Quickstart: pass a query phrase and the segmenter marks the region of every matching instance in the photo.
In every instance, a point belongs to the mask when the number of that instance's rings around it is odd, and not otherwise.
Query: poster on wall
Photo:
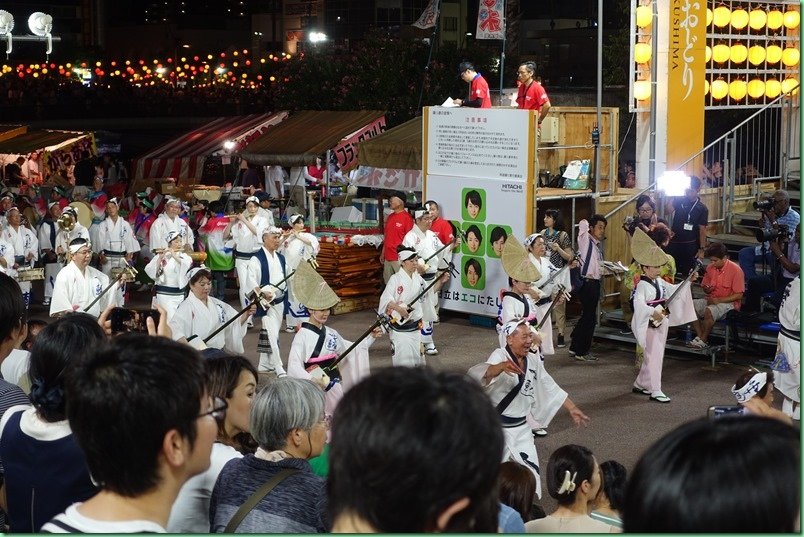
[[[452,222],[462,232],[462,245],[454,251],[453,262],[459,275],[450,279],[440,292],[442,307],[446,309],[497,317],[501,291],[508,288],[507,276],[502,267],[500,258],[504,242],[513,237],[522,241],[526,235],[527,191],[525,179],[488,179],[453,176],[431,176],[427,176],[427,198],[435,200],[440,204],[442,217]]]
[[[427,174],[494,179],[524,179],[528,177],[530,148],[529,141],[532,137],[534,126],[531,114],[522,110],[428,107],[426,114],[424,148]]]

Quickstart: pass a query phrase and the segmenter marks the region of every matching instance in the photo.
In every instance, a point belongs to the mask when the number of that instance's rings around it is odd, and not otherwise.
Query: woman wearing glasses
[[[321,454],[326,439],[327,427],[324,412],[324,392],[312,381],[283,376],[271,382],[257,394],[253,402],[250,421],[251,433],[259,447],[255,453],[229,462],[222,470],[212,492],[209,512],[211,533],[316,533],[327,532],[330,525],[326,516],[326,481],[314,474],[308,460]],[[276,479],[275,484],[270,490],[260,490],[270,479]],[[251,508],[241,507],[247,502],[254,504]]]
[[[209,505],[213,487],[222,469],[230,460],[240,458],[247,453],[253,453],[254,447],[250,432],[249,420],[252,401],[256,391],[257,381],[257,371],[251,362],[244,357],[224,354],[206,359],[207,390],[213,401],[212,409],[209,413],[217,420],[218,432],[216,441],[212,448],[209,468],[203,473],[192,478],[184,484],[173,506],[167,528],[169,533],[209,533]]]

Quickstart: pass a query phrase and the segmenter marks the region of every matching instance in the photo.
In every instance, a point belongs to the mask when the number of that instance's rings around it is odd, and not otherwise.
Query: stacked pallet
[[[320,245],[320,251],[316,258],[319,264],[318,272],[332,288],[342,301],[335,309],[335,314],[344,313],[377,307],[383,286],[382,275],[382,265],[379,260],[380,250],[372,246],[362,246],[331,243],[322,241]]]

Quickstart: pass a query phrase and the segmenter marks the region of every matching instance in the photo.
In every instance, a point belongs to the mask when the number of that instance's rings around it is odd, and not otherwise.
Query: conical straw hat
[[[318,310],[326,310],[335,306],[340,300],[339,298],[331,288],[324,280],[312,267],[308,262],[301,262],[297,268],[296,272],[293,276],[293,292],[297,300],[309,309]]]
[[[670,259],[668,255],[641,229],[636,227],[631,242],[631,247],[632,257],[641,265],[655,267],[659,267],[668,263]]]
[[[539,271],[530,260],[527,251],[520,241],[511,235],[506,241],[503,248],[501,259],[502,265],[507,275],[513,279],[523,282],[534,282],[539,280],[541,276]]]

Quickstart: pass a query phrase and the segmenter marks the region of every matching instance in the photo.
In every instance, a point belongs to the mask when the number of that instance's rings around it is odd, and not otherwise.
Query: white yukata
[[[498,314],[498,319],[497,328],[500,347],[505,347],[506,343],[506,337],[502,330],[505,324],[510,321],[516,319],[529,318],[533,317],[538,324],[536,317],[536,308],[535,301],[529,295],[520,295],[510,290],[503,292]]]
[[[166,310],[169,322],[173,318],[179,305],[184,301],[186,288],[189,282],[187,272],[192,267],[192,258],[184,252],[172,252],[168,251],[153,257],[145,267],[145,272],[155,283],[155,293],[154,304],[159,304]]]
[[[424,260],[434,255],[438,250],[444,246],[435,233],[430,230],[422,231],[415,223],[413,227],[405,236],[401,245],[415,249],[422,265]],[[422,326],[421,331],[422,341],[425,345],[434,343],[433,338],[433,321],[438,318],[437,311],[438,297],[433,288],[428,291],[426,296],[421,299],[422,309]],[[425,273],[421,275],[424,281],[425,287],[431,284],[436,276],[438,268],[446,265],[442,262],[444,251],[426,262],[428,267]]]
[[[181,244],[182,248],[188,247],[192,250],[194,243],[194,236],[193,232],[185,220],[177,216],[175,219],[170,219],[166,213],[161,213],[153,223],[150,230],[149,247],[152,253],[156,249],[167,249],[168,245],[166,239],[170,231],[176,231],[182,239]]]
[[[287,266],[289,271],[295,270],[301,262],[306,262],[316,257],[320,249],[320,245],[319,241],[313,234],[305,232],[300,232],[298,236],[290,235],[284,240],[280,246],[280,250],[286,258]],[[288,301],[289,305],[285,322],[288,327],[296,327],[302,323],[307,321],[309,317],[309,313],[306,307],[296,300],[293,290],[293,283],[290,279],[288,290]],[[302,242],[301,237],[310,242],[310,244]]]
[[[207,297],[206,305],[191,292],[188,296],[178,307],[176,313],[169,323],[175,341],[184,338],[189,340],[191,336],[198,336],[194,339],[203,340],[227,321],[237,315],[237,311],[229,305],[211,296]],[[243,339],[246,333],[247,327],[237,319],[204,345],[210,348],[223,349],[231,353],[242,355],[244,351],[243,346]]]
[[[394,366],[424,366],[425,362],[422,354],[419,324],[422,318],[422,311],[421,300],[411,304],[412,300],[420,293],[424,285],[424,279],[415,271],[411,277],[401,267],[389,280],[380,298],[378,312],[384,314],[390,302],[404,303],[413,308],[404,326],[392,323],[389,335],[392,348],[392,362]],[[391,317],[400,321],[398,313],[394,311]]]
[[[40,257],[44,255],[41,253],[45,250],[52,250],[55,255],[56,250],[57,240],[59,231],[58,226],[54,220],[50,219],[44,219],[38,228],[38,234]],[[55,279],[62,267],[61,263],[55,262],[46,262],[44,265],[44,296],[47,301],[52,297]]]
[[[62,247],[63,255],[68,255],[70,243],[77,238],[81,238],[91,242],[90,235],[88,229],[79,223],[77,221],[71,231],[60,230],[56,238],[56,248]]]
[[[127,267],[126,256],[140,251],[140,246],[129,223],[123,218],[118,216],[116,222],[108,216],[93,228],[97,226],[97,237],[92,239],[92,250],[98,254],[102,253],[107,257],[106,262],[102,264],[101,271],[111,278],[112,268]],[[120,285],[118,292],[123,296],[126,285]]]
[[[528,415],[546,427],[554,417],[565,401],[568,395],[545,370],[541,358],[533,353],[528,353],[524,376],[505,372],[492,379],[484,389],[501,416],[505,444],[502,461],[512,460],[527,467],[536,476],[536,494],[541,499],[540,465],[531,430],[527,420]],[[486,362],[472,367],[468,374],[482,383],[482,378],[489,365],[500,364],[512,359],[505,348],[495,349]],[[516,393],[504,408],[500,408],[502,401],[512,392]]]
[[[271,226],[271,222],[264,216],[258,213],[251,221],[256,231],[256,236],[242,221],[237,221],[232,224],[231,230],[232,238],[235,242],[235,246],[233,254],[235,261],[235,268],[239,284],[239,298],[241,306],[244,307],[248,302],[247,296],[250,290],[244,285],[247,279],[248,264],[253,254],[262,247],[262,234],[263,230]]]
[[[800,355],[800,319],[801,315],[800,298],[800,278],[796,277],[786,288],[779,311],[779,320],[781,327],[778,339],[776,355],[772,368],[775,372],[775,386],[786,398],[781,409],[796,420],[800,419],[800,410],[798,406],[794,412],[790,401],[800,405],[800,382],[801,378]]]
[[[263,347],[258,343],[259,358],[258,371],[273,371],[279,376],[285,376],[285,371],[280,354],[279,339],[279,334],[285,307],[287,303],[287,281],[281,284],[278,290],[276,286],[285,278],[287,267],[283,256],[277,252],[272,253],[263,247],[249,260],[246,278],[246,288],[249,293],[258,286],[265,293],[271,293],[275,296],[271,306],[263,312],[259,304],[256,317],[261,319],[262,327],[260,338],[265,340]],[[268,275],[263,275],[262,264],[264,260],[267,265]]]
[[[638,344],[644,348],[644,359],[636,380],[636,385],[649,390],[653,396],[662,395],[661,380],[664,352],[669,327],[686,324],[698,319],[693,306],[690,287],[687,281],[678,285],[671,284],[660,278],[652,281],[643,274],[633,292],[633,306],[634,312],[631,324],[631,328]],[[647,326],[651,321],[651,316],[660,306],[647,304],[655,300],[669,298],[681,284],[685,286],[668,307],[669,315],[663,319],[659,327]]]
[[[74,262],[70,262],[60,271],[56,279],[50,309],[50,316],[54,317],[63,312],[83,312],[86,307],[101,294],[109,284],[109,278],[101,272],[91,266],[87,266],[83,274]],[[118,296],[116,292],[117,282],[99,301],[97,301],[87,313],[97,318],[110,303],[116,306],[122,306],[121,302],[116,302]]]
[[[4,240],[11,244],[14,250],[15,262],[20,268],[25,267],[32,267],[34,263],[39,257],[39,244],[37,236],[28,228],[21,225],[15,230],[12,225],[7,225],[3,232],[3,236]],[[30,304],[32,282],[28,281],[18,282],[25,301],[26,307]],[[26,260],[31,253],[33,256],[30,261]]]
[[[559,285],[563,286],[565,290],[570,291],[571,287],[569,269],[565,270],[558,276],[553,279],[549,284],[545,285],[551,276],[561,270],[554,266],[547,256],[537,259],[533,254],[529,254],[529,258],[532,264],[536,266],[542,278],[532,284],[533,287],[538,289],[543,298],[538,301],[547,300],[540,305],[537,301],[536,310],[536,314],[540,322],[547,313],[551,306],[553,295],[559,292]],[[553,341],[552,326],[552,320],[549,316],[540,330],[542,334],[542,339],[541,350],[543,355],[551,355],[555,354]]]
[[[15,279],[17,276],[17,271],[13,268],[14,262],[14,250],[13,245],[4,239],[2,235],[0,235],[0,256],[6,261],[6,266],[4,267],[0,264],[0,272],[5,274]]]
[[[319,328],[310,323],[304,322],[296,334],[292,343],[289,354],[287,372],[290,377],[310,380],[313,378],[306,368],[317,365],[323,368],[328,365],[353,343],[346,340],[335,330],[326,326]],[[325,393],[325,412],[327,416],[332,416],[338,403],[342,398],[343,394],[365,377],[369,375],[370,371],[368,351],[374,341],[374,337],[369,335],[337,365],[341,381],[332,383]],[[325,359],[325,361],[308,363],[311,358]]]

